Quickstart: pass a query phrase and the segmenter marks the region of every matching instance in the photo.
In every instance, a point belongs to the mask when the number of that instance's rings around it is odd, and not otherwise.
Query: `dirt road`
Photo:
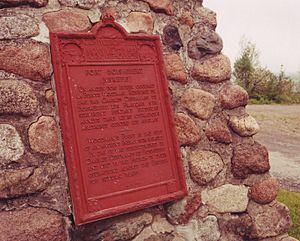
[[[300,192],[300,105],[249,105],[247,108],[247,112],[252,115],[256,119],[260,126],[260,132],[254,136],[254,139],[263,144],[268,148],[270,157],[271,169],[271,173],[276,177],[277,177],[283,187],[288,189],[291,191],[296,191]]]

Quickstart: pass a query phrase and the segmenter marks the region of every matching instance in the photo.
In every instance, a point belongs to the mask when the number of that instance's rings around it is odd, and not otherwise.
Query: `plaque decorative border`
[[[163,61],[159,35],[129,34],[112,18],[105,16],[102,21],[93,26],[91,32],[70,33],[62,32],[50,33],[51,50],[61,127],[72,201],[75,224],[79,225],[133,211],[184,197],[187,193],[182,161],[178,143],[176,137],[173,117]],[[106,173],[115,172],[113,166],[118,167],[119,174],[111,175]],[[117,152],[115,156],[111,155],[107,150]],[[125,119],[136,118],[129,122]]]

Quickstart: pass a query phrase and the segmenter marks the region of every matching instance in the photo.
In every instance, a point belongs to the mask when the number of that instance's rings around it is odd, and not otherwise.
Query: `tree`
[[[257,75],[256,70],[259,66],[259,54],[256,48],[255,44],[254,44],[247,40],[242,40],[241,43],[242,48],[240,57],[235,61],[234,66],[233,76],[234,76],[236,83],[243,87],[248,93],[251,96],[253,90],[260,80]],[[254,81],[255,77],[258,80]]]
[[[300,101],[300,93],[295,91],[296,89],[296,83],[289,77],[285,73],[283,66],[282,65],[279,74],[275,74],[266,67],[262,67],[259,61],[259,53],[254,44],[246,40],[242,40],[241,45],[242,47],[240,57],[237,58],[234,64],[234,68],[233,75],[235,82],[241,86],[247,91],[252,102],[265,103],[269,103],[273,102],[278,103],[295,103]]]

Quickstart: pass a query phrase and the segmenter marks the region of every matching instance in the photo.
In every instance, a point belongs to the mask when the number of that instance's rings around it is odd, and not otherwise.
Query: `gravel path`
[[[277,177],[283,187],[291,191],[296,191],[300,192],[300,105],[249,105],[247,108],[247,112],[252,115],[256,119],[260,126],[260,132],[254,136],[255,140],[263,144],[268,148],[269,152],[271,167],[271,173],[276,177]]]

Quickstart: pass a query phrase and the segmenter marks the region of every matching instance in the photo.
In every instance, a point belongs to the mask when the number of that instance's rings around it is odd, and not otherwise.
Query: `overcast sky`
[[[204,6],[209,8],[217,13],[218,23],[217,31],[223,39],[224,45],[223,52],[229,56],[233,63],[240,52],[240,41],[243,35],[255,44],[260,53],[260,61],[263,66],[267,66],[272,70],[278,72],[282,64],[288,73],[300,71],[300,0],[221,0],[204,0]]]

